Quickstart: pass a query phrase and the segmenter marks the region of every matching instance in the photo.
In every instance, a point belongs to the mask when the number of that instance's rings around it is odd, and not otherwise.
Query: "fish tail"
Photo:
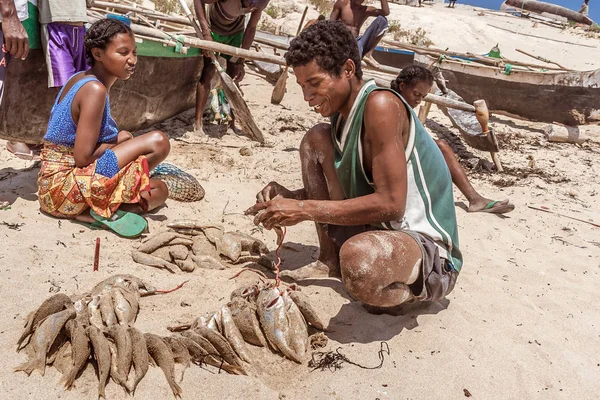
[[[38,369],[43,377],[45,373],[45,359],[40,357],[36,357],[31,359],[15,368],[14,372],[22,371],[29,375],[35,370]]]

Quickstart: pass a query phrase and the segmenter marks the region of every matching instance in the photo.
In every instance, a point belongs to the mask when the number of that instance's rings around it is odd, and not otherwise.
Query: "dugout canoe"
[[[119,81],[111,88],[110,95],[111,113],[120,129],[131,131],[140,130],[167,119],[194,106],[197,83],[203,69],[203,58],[199,49],[189,48],[186,53],[176,52],[175,48],[151,41],[136,38],[138,49],[138,62],[135,72],[128,81]],[[31,50],[26,60],[10,60],[6,73],[4,97],[0,106],[0,138],[31,143],[40,143],[45,134],[50,112],[57,90],[47,88],[47,72],[45,58],[39,42],[39,29],[33,21],[37,21],[36,9],[32,11],[30,2],[30,19],[24,23],[30,37]]]
[[[499,113],[529,120],[545,122],[557,122],[573,126],[600,122],[600,69],[592,71],[549,71],[541,72],[515,68],[509,69],[447,59],[440,65],[448,87],[460,95],[466,102],[471,104],[477,99],[485,99],[490,110]],[[415,54],[415,63],[427,67],[436,59],[430,56]]]

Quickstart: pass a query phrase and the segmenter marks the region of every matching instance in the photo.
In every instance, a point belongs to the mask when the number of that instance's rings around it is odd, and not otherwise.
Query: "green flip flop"
[[[491,202],[487,204],[485,208],[478,211],[481,212],[487,213],[502,214],[507,213],[514,210],[515,206],[509,202],[504,203],[504,201],[491,201]]]
[[[147,229],[147,221],[141,216],[134,213],[121,210],[117,210],[112,218],[105,218],[99,215],[91,209],[90,214],[95,220],[114,232],[123,237],[132,238],[139,236]]]

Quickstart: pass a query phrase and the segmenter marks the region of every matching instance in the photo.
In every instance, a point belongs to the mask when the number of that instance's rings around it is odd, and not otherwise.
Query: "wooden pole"
[[[544,12],[564,17],[572,21],[592,26],[593,22],[589,17],[567,8],[556,5],[534,0],[507,0],[504,2],[508,5],[530,11],[535,12],[540,14]]]
[[[488,125],[489,119],[489,113],[486,102],[483,100],[478,100],[474,102],[475,112],[476,117],[482,128],[483,134],[489,134],[496,148],[498,147],[497,139],[494,133],[490,130]],[[497,152],[490,152],[493,161],[496,167],[498,172],[503,172],[503,168],[501,163]]]
[[[546,63],[554,64],[563,69],[567,69],[566,68],[559,64],[555,62],[548,59],[544,58],[540,56],[536,56],[532,54],[519,49],[516,49],[516,51],[523,54],[536,59],[542,61]]]
[[[285,94],[286,90],[286,84],[288,76],[288,66],[286,65],[277,81],[272,93],[271,100],[271,104],[280,104]],[[296,36],[300,34],[307,12],[310,7],[306,6],[302,15],[297,31]]]
[[[94,6],[100,8],[110,8],[121,11],[128,12],[133,12],[141,14],[163,21],[172,22],[180,24],[189,26],[190,22],[185,17],[168,15],[157,11],[152,11],[138,7],[135,7],[122,4],[109,2],[99,1],[94,1]]]

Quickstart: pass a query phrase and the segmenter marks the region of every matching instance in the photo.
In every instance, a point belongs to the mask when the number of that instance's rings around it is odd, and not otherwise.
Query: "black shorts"
[[[442,299],[446,296],[453,290],[458,276],[458,272],[449,260],[440,257],[438,247],[432,239],[427,236],[414,231],[405,230],[404,232],[413,238],[417,243],[421,251],[422,257],[421,268],[419,276],[415,282],[409,285],[412,293],[417,301],[434,301]],[[371,231],[380,230],[370,225],[350,226],[327,225],[323,225],[325,230],[329,236],[340,249],[345,241],[358,234]]]

